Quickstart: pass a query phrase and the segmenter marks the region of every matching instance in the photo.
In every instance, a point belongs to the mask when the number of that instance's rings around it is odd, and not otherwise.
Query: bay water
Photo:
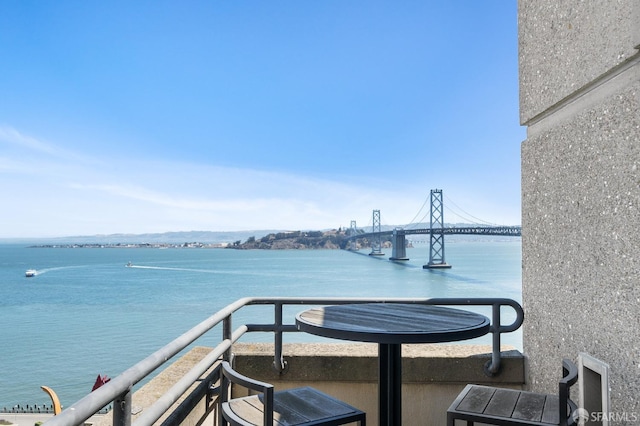
[[[446,261],[454,267],[446,270],[423,270],[429,254],[428,243],[406,249],[410,260],[403,263],[388,261],[392,249],[385,249],[383,257],[368,256],[370,249],[353,252],[338,250],[241,250],[198,248],[36,248],[21,244],[0,244],[0,408],[17,405],[50,404],[49,398],[39,387],[44,384],[54,389],[64,406],[69,406],[89,392],[98,374],[114,377],[235,300],[246,296],[293,297],[507,297],[521,302],[521,240],[517,237],[505,238],[446,236]],[[503,342],[522,350],[522,336],[520,330],[503,336]],[[312,341],[314,337],[301,333],[287,333],[284,342]],[[214,346],[220,341],[220,333],[209,334],[197,344]],[[242,341],[272,341],[272,336],[258,334],[245,336]],[[293,306],[284,321],[292,324],[294,313],[305,308]],[[36,277],[25,278],[26,269],[37,269]],[[490,335],[472,342],[491,344]],[[504,324],[512,322],[511,312],[505,312]],[[234,320],[236,326],[243,322],[241,317]],[[261,322],[264,318],[254,319],[246,321]],[[130,261],[134,267],[124,267]]]

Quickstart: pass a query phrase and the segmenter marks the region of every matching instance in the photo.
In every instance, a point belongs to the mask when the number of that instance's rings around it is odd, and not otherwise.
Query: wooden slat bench
[[[564,377],[559,383],[559,395],[554,395],[476,385],[467,385],[447,410],[447,426],[453,426],[456,419],[467,421],[468,425],[478,422],[496,425],[558,425],[565,426],[575,424],[572,414],[578,408],[569,398],[569,389],[577,380],[577,368],[571,361],[564,359],[563,364]]]

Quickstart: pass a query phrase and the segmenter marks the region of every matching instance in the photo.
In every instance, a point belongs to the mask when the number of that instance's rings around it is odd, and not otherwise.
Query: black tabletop
[[[321,336],[353,341],[372,342],[387,344],[452,342],[481,336],[489,333],[490,321],[486,316],[464,310],[430,305],[389,303],[366,303],[360,304],[336,305],[306,310],[295,317],[299,330]]]

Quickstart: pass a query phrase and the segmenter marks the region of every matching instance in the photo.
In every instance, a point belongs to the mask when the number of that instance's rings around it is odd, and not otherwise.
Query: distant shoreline
[[[260,232],[245,231],[233,234],[217,234],[217,239],[212,238],[214,234],[207,232],[148,234],[136,236],[141,242],[122,242],[134,238],[123,235],[114,235],[110,236],[111,241],[100,240],[95,237],[84,237],[82,241],[78,241],[79,237],[72,237],[65,239],[33,241],[22,241],[29,248],[55,248],[72,249],[83,248],[94,249],[103,248],[123,249],[144,248],[161,249],[225,249],[248,250],[284,250],[291,249],[295,250],[314,249],[345,249],[348,235],[346,231],[341,228],[322,231],[284,231],[268,233],[262,237],[256,237]],[[506,237],[486,236],[457,236],[453,235],[448,237],[453,242],[460,239],[481,239],[488,238],[501,240],[505,238],[511,240],[518,237],[510,236]],[[370,247],[371,242],[365,238],[359,240],[359,248]],[[389,237],[385,237],[382,243],[388,247],[391,243]],[[429,242],[421,239],[413,239],[408,243],[416,243]],[[232,240],[230,237],[245,237]],[[13,244],[19,243],[14,240]],[[123,238],[118,241],[118,237]]]
[[[61,244],[48,244],[32,245],[27,248],[123,248],[127,249],[132,248],[152,248],[157,249],[180,248],[225,248],[229,246],[229,243],[210,243],[191,242],[187,243],[83,243]]]
[[[85,248],[93,249],[102,248],[147,248],[160,249],[209,248],[216,249],[225,248],[242,250],[253,249],[271,250],[286,249],[339,249],[344,243],[345,232],[340,230],[331,230],[329,231],[296,231],[272,233],[258,239],[254,236],[248,237],[244,243],[240,239],[231,243],[227,242],[206,243],[194,241],[190,242],[146,242],[140,243],[102,242],[48,243],[31,245],[27,248],[64,248],[68,249]]]

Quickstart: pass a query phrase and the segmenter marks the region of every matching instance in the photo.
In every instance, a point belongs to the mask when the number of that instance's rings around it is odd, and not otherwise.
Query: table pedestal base
[[[379,426],[402,425],[401,419],[402,407],[401,401],[402,367],[401,344],[379,344]]]

